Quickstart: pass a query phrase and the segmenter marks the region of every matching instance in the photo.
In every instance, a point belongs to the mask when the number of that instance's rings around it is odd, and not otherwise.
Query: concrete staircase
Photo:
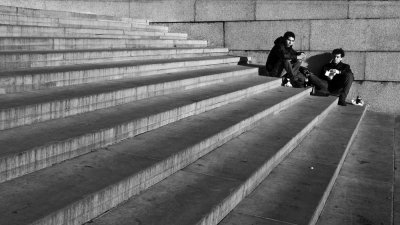
[[[325,204],[335,204],[329,193],[341,189],[334,186],[337,179],[346,185],[340,174],[347,155],[364,134],[359,132],[366,118],[375,119],[374,114],[356,106],[338,107],[335,97],[317,97],[309,95],[310,89],[281,88],[279,79],[258,76],[258,69],[237,65],[241,57],[229,56],[227,48],[208,48],[205,40],[188,40],[186,34],[169,33],[168,28],[150,25],[149,21],[98,15],[0,6],[0,62],[0,221],[0,225],[47,224],[250,224],[316,224]],[[322,221],[331,221],[328,209],[323,212]]]

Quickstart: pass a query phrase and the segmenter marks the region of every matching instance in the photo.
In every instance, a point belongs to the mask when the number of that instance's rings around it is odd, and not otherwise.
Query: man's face
[[[334,58],[334,63],[337,64],[341,62],[343,58],[342,59],[341,54],[337,54],[333,56]]]
[[[290,47],[293,46],[293,45],[295,41],[296,40],[292,37],[288,37],[285,41],[285,45],[286,47]]]

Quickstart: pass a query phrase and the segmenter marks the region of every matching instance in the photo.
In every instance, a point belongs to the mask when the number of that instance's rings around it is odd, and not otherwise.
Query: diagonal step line
[[[359,122],[361,117],[366,109],[355,106],[350,106],[346,108],[338,107],[331,111],[324,122],[314,128],[311,132],[282,163],[275,168],[273,173],[248,197],[235,209],[235,211],[246,212],[253,212],[263,216],[300,224],[308,224],[315,212],[336,169],[339,161],[343,157],[343,153],[356,126]],[[331,141],[331,137],[337,138],[333,144],[327,143],[327,140]],[[330,161],[331,165],[320,164],[321,161]],[[315,171],[310,165],[320,167]],[[306,158],[315,158],[313,163]],[[332,131],[331,127],[338,128]],[[236,218],[230,215],[229,219]],[[332,151],[326,152],[327,148]]]
[[[330,194],[318,219],[317,224],[326,224],[328,221],[332,224],[347,224],[352,222],[359,224],[393,224],[393,213],[393,169],[395,165],[393,152],[395,131],[395,120],[393,115],[384,114],[368,110],[361,124],[358,132],[352,144]]]
[[[8,71],[26,68],[32,68],[49,67],[90,63],[99,63],[107,60],[107,62],[112,61],[143,60],[155,59],[158,60],[165,58],[171,59],[176,58],[190,58],[204,56],[220,56],[225,55],[229,52],[224,48],[186,48],[142,49],[131,49],[84,49],[55,51],[0,51],[1,71]]]
[[[147,23],[150,21],[146,19],[136,19],[116,16],[97,14],[78,12],[73,12],[54,10],[44,9],[40,9],[28,8],[16,6],[10,6],[0,5],[0,12],[3,14],[18,15],[22,15],[35,17],[54,18],[65,18],[88,19],[94,19],[101,20],[99,19],[109,20],[124,21],[128,21]]]
[[[362,122],[369,107],[369,105],[367,105],[364,109],[358,122],[347,144],[343,154],[338,164],[332,177],[331,178],[327,187],[325,190],[323,195],[319,202],[317,207],[313,215],[308,223],[310,225],[315,225],[317,222],[320,215],[331,192],[340,171],[345,160],[347,156],[351,146],[358,132],[361,122]]]
[[[171,109],[144,117],[135,119],[134,121],[129,121],[122,124],[117,124],[112,127],[102,128],[93,132],[84,134],[70,138],[66,140],[48,143],[44,145],[20,152],[17,154],[8,155],[0,157],[0,176],[0,182],[4,181],[45,168],[55,163],[58,163],[67,159],[73,157],[90,152],[92,149],[104,147],[123,140],[179,120],[186,117],[198,114],[219,107],[223,105],[241,100],[251,95],[259,93],[280,85],[280,79],[258,85],[226,94],[222,102],[216,102],[206,107],[199,107],[214,99],[218,99],[219,96],[209,99],[208,98],[201,101],[181,106],[177,109]],[[182,109],[183,114],[167,120],[151,123],[151,118],[163,118],[169,115],[174,115]],[[133,128],[138,125],[144,125],[146,126]],[[185,113],[185,109],[190,110]],[[66,151],[67,147],[70,150]],[[94,141],[99,139],[101,141]]]
[[[277,152],[277,154],[266,162],[256,171],[241,185],[229,196],[225,198],[222,202],[213,208],[208,215],[207,215],[200,221],[195,224],[200,225],[216,225],[230,212],[248,195],[267,177],[272,170],[302,141],[313,128],[321,122],[336,105],[334,100],[321,114],[317,116],[305,127],[294,137]]]
[[[2,101],[0,95],[0,102],[4,102],[0,107],[0,130],[8,129],[19,126],[70,116],[110,107],[135,101],[162,95],[172,93],[179,90],[188,90],[194,88],[223,82],[226,78],[238,78],[255,72],[255,69],[250,69],[238,68],[238,70],[232,71],[218,71],[214,74],[207,74],[204,76],[195,76],[179,77],[179,79],[170,80],[166,80],[156,83],[147,83],[141,84],[139,80],[129,87],[125,83],[135,81],[135,79],[123,81],[122,85],[117,85],[119,82],[110,82],[106,85],[101,86],[101,91],[96,87],[96,92],[90,93],[90,86],[82,91],[77,90],[66,89],[62,92],[60,91],[56,92],[52,91],[50,95],[44,96],[39,99],[39,94],[12,96]],[[31,97],[30,105],[24,105]],[[171,76],[169,75],[158,75],[160,76]],[[99,99],[106,99],[100,102]],[[140,90],[147,90],[145,92]]]
[[[50,67],[38,68],[32,68],[16,70],[6,71],[1,71],[0,76],[4,76],[23,75],[28,74],[49,73],[65,71],[75,71],[95,69],[102,68],[109,68],[129,66],[142,66],[158,64],[173,62],[176,63],[189,63],[193,61],[198,61],[203,59],[207,60],[220,59],[226,59],[239,58],[234,56],[213,56],[211,57],[195,57],[185,58],[179,59],[179,58],[171,60],[170,59],[148,60],[128,60],[112,62],[104,63],[94,63],[79,65],[71,65]]]
[[[204,68],[209,68],[218,65],[237,64],[238,57],[218,56],[212,56],[210,57],[202,57],[166,60],[129,61],[115,62],[100,66],[99,63],[95,64],[90,64],[54,67],[35,68],[9,72],[0,72],[0,88],[10,93],[14,92],[32,90],[57,86],[69,86],[78,84],[95,82],[99,81],[112,80],[142,76],[148,76],[171,72],[189,71]]]
[[[165,171],[169,174],[160,175],[159,173],[166,170],[166,166],[162,166],[158,163],[150,169],[148,173],[143,175],[144,177],[154,177],[137,187],[133,179],[139,175],[134,175],[104,189],[96,194],[90,194],[86,196],[78,202],[70,204],[68,207],[59,210],[35,222],[34,224],[47,224],[56,223],[61,224],[65,217],[64,210],[67,210],[69,216],[74,216],[71,220],[76,221],[76,224],[85,222],[124,201],[131,196],[140,192],[149,186],[163,179],[167,176],[186,166],[208,152],[228,141],[232,138],[250,129],[267,116],[286,107],[297,99],[309,94],[309,90],[307,89],[293,96],[293,99],[287,99],[282,102],[278,103],[263,111],[255,114],[246,119],[247,123],[242,121],[226,129],[221,132],[193,145],[185,150],[181,151],[181,154],[184,158],[178,160],[178,155],[174,154],[163,160],[171,170]],[[87,212],[89,213],[79,217],[79,215]],[[194,153],[191,157],[189,152]],[[101,209],[96,209],[97,205]],[[129,188],[123,188],[127,186],[128,184]],[[214,139],[217,143],[213,143]],[[111,201],[106,199],[114,199]],[[100,200],[100,195],[103,200]],[[121,191],[125,189],[127,191]]]
[[[247,213],[240,212],[236,212],[236,214],[240,214],[248,216],[263,219],[261,220],[274,221],[281,223],[279,224],[292,225],[298,225],[296,224],[284,221],[278,220],[271,218],[265,217],[254,215]]]
[[[288,106],[292,103],[308,94],[308,90],[306,90],[293,97],[283,101],[273,106],[266,110],[255,115],[255,119],[251,118],[244,120],[237,124],[221,132],[225,134],[221,136],[228,137],[222,139],[217,137],[222,135],[219,134],[211,137],[197,144],[201,145],[201,143],[211,143],[208,140],[218,139],[218,143],[206,147],[202,152],[198,153],[194,159],[188,160],[190,159],[184,160],[184,164],[174,165],[176,167],[168,173],[168,175],[160,177],[157,181],[151,182],[152,184],[146,187],[146,189],[169,176],[197,160],[199,158],[203,156],[222,145],[226,143],[233,138],[238,136],[243,133],[251,129],[255,126],[257,122],[263,119],[269,115],[273,113],[277,113],[278,111],[282,110]],[[177,161],[178,155],[173,155],[164,161]],[[197,149],[193,149],[194,146],[189,148],[192,154],[199,151]],[[254,122],[249,126],[245,127],[244,123],[245,124],[250,121]],[[106,203],[103,202],[99,202],[98,207]],[[234,130],[238,130],[240,128],[244,129],[238,132],[234,132]],[[135,194],[138,194],[142,191],[140,191]],[[112,208],[118,205],[113,205]],[[158,163],[162,165],[162,162]],[[186,155],[191,155],[187,153]]]

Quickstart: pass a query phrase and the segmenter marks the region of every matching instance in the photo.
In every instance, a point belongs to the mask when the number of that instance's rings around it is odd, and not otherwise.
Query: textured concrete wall
[[[296,45],[298,49],[308,50],[310,46],[309,39],[310,27],[308,21],[299,20],[301,21],[264,21],[242,22],[225,22],[225,33],[226,47],[227,47],[233,50],[269,50],[273,45],[276,38],[282,35],[285,31],[290,30],[296,33]]]
[[[358,81],[353,83],[352,87],[348,95],[354,97],[358,95],[362,96],[366,103],[370,105],[370,109],[374,111],[379,111],[389,113],[400,114],[400,103],[399,99],[400,93],[400,82],[374,82],[366,81],[360,82]]]
[[[250,20],[255,20],[255,8],[254,6],[255,0],[242,1],[240,0],[232,0],[228,2],[227,0],[197,0],[195,7],[196,21],[227,21]]]
[[[194,24],[188,23],[154,23],[155,25],[159,25],[168,26],[169,30],[173,30],[174,32],[178,32],[187,33],[189,38],[192,39],[203,40],[207,40],[209,46],[214,47],[219,47],[224,46],[224,27],[223,29],[224,24],[221,22],[214,22],[212,23],[192,23]]]
[[[255,7],[256,9],[256,20],[280,20],[303,19],[334,19],[347,18],[348,12],[348,1],[272,1],[258,0]]]
[[[400,14],[400,4],[396,1],[350,1],[349,4],[349,18],[381,18],[379,19],[386,18],[399,18]]]
[[[150,19],[154,22],[189,22],[194,21],[195,16],[194,11],[195,0],[131,0],[130,9],[130,16],[134,18],[146,18]]]

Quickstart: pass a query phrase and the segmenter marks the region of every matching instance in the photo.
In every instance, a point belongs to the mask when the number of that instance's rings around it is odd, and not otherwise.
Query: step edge
[[[210,56],[213,57],[220,57],[218,58],[214,58],[200,57],[196,60],[187,60],[188,58],[177,59],[172,62],[155,62],[147,64],[127,65],[114,66],[101,68],[95,67],[85,68],[81,70],[77,66],[78,69],[65,71],[64,72],[56,70],[52,72],[52,68],[47,68],[43,71],[36,71],[36,73],[22,72],[21,73],[7,74],[9,72],[0,72],[0,80],[4,79],[9,82],[0,87],[0,94],[14,93],[26,91],[43,89],[47,87],[67,86],[104,81],[108,81],[138,76],[150,76],[165,73],[181,71],[191,71],[196,69],[228,64],[237,64],[239,59],[238,57],[227,57],[223,55],[221,56]],[[93,73],[98,69],[111,71],[114,70],[119,70],[111,74],[107,72],[108,76],[94,76]],[[45,77],[46,79],[42,78],[47,82],[32,83],[34,77]],[[17,85],[9,84],[12,81],[16,82],[17,81],[23,79],[23,83]],[[82,73],[88,74],[87,75],[84,80],[80,75]],[[68,79],[59,79],[57,78],[60,74]],[[163,68],[153,69],[149,69],[158,66]],[[52,75],[56,75],[54,79],[50,79]],[[126,73],[127,69],[131,71],[131,72]],[[117,73],[118,71],[122,71],[122,73]],[[183,63],[185,66],[181,67]],[[28,81],[26,84],[25,80]],[[103,72],[102,74],[107,74]]]
[[[135,101],[142,100],[161,95],[173,93],[178,90],[186,90],[195,84],[194,81],[199,80],[198,84],[206,84],[215,80],[223,79],[227,79],[228,77],[237,78],[245,76],[251,73],[257,72],[257,68],[250,68],[246,69],[240,69],[232,71],[224,71],[203,76],[191,77],[182,77],[179,79],[168,81],[148,84],[144,84],[139,86],[116,88],[110,92],[107,87],[103,87],[107,90],[100,90],[94,93],[70,97],[62,96],[62,98],[52,99],[48,101],[44,101],[33,104],[28,103],[6,108],[0,108],[0,115],[12,114],[19,117],[8,118],[3,120],[0,119],[0,131],[17,127],[55,119],[91,112],[97,110],[108,108],[123,104],[130,103]],[[24,113],[22,117],[22,112],[31,112],[38,108],[42,109],[44,105],[49,105],[50,108],[67,105],[69,102],[73,107],[68,107],[69,113],[65,112],[66,108],[63,112],[50,110],[53,113],[57,113],[56,117],[49,115],[49,112],[44,112],[32,114]],[[97,99],[98,95],[104,95],[103,98],[108,99],[107,96],[112,95],[116,95],[115,99],[93,102],[89,105],[86,104],[77,106],[70,102],[77,101],[82,101],[86,102],[93,98]],[[149,87],[160,85],[171,85],[177,82],[183,82],[171,88],[163,88],[162,93],[154,94],[157,91],[149,92]],[[11,119],[14,121],[22,121],[13,126],[6,126],[6,121]],[[138,94],[137,90],[144,88],[147,89],[146,95]],[[30,118],[34,117],[34,122],[29,123],[25,120]],[[88,108],[87,111],[79,111],[80,108]],[[127,92],[132,92],[130,95],[122,94]],[[25,96],[19,96],[18,99],[23,99]],[[103,103],[107,106],[100,107]],[[190,81],[192,82],[189,84],[184,83]],[[113,101],[113,105],[109,106]]]
[[[74,140],[78,141],[88,135],[96,135],[115,130],[122,125],[127,125],[159,115],[167,114],[175,110],[175,108],[155,114],[147,115],[145,117],[137,118],[133,120],[124,122],[123,124],[115,124],[111,127],[103,128],[94,132],[85,133],[78,136],[72,137],[66,140],[59,141],[55,143],[51,142],[41,146],[37,146],[30,149],[7,154],[1,157],[0,160],[4,166],[1,166],[3,176],[0,177],[1,178],[0,183],[17,178],[19,177],[64,161],[69,159],[58,160],[49,163],[42,168],[35,168],[35,171],[20,172],[21,174],[11,176],[7,174],[16,169],[26,167],[26,165],[30,165],[34,166],[36,164],[51,158],[63,156],[64,153],[45,158],[21,165],[10,167],[10,163],[17,160],[27,162],[27,157],[32,154],[37,155],[38,151],[48,152],[59,144]],[[212,104],[210,108],[209,104],[206,108],[200,109],[196,109],[174,118],[163,121],[158,125],[148,124],[144,127],[138,127],[130,131],[121,135],[114,140],[104,140],[76,149],[70,150],[67,154],[75,155],[71,159],[95,149],[102,148],[110,145],[152,130],[170,123],[174,122],[192,115],[197,115],[209,110],[214,109],[227,104],[241,100],[247,96],[242,96],[239,99],[236,95],[242,92],[247,92],[250,90],[255,90],[249,96],[265,91],[267,91],[280,85],[280,79],[270,81],[254,86],[224,94],[224,96],[230,96],[229,100],[224,99],[223,104],[219,103]],[[179,106],[178,109],[187,107],[191,105],[195,106],[204,102],[210,101],[210,99],[217,99],[221,96],[216,96],[211,98],[206,99],[196,102]],[[21,159],[18,157],[24,157]]]
[[[346,147],[338,164],[336,167],[335,171],[330,180],[328,185],[325,190],[323,195],[320,200],[315,210],[313,215],[308,223],[310,225],[315,225],[317,222],[324,208],[326,202],[332,190],[341,169],[353,143],[356,136],[358,132],[360,126],[364,118],[369,107],[369,105],[366,105],[363,110],[349,140],[346,145]]]
[[[272,106],[263,112],[254,115],[246,119],[249,120],[254,119],[254,117],[258,118],[253,122],[253,124],[246,127],[243,127],[243,121],[239,122],[236,124],[218,133],[226,132],[236,126],[242,128],[239,133],[238,133],[233,136],[237,136],[257,125],[254,124],[254,123],[274,113],[278,113],[274,109],[279,111],[284,109],[291,101],[287,101],[286,105],[279,103]],[[101,195],[123,183],[129,183],[130,179],[138,176],[139,172],[114,184],[101,189],[95,193],[85,196],[85,199],[94,199],[96,195]],[[154,184],[160,181],[165,178],[159,174],[152,176],[158,178],[156,181],[152,180],[150,186],[140,187],[140,184],[135,186],[128,191],[132,192],[135,187],[135,189],[140,188],[134,193],[130,193],[128,198],[124,194],[124,199],[116,205],[111,206],[111,208],[115,207],[129,198],[145,190]],[[76,202],[70,204],[62,209],[60,209],[35,222],[43,223],[49,218],[62,218],[62,211],[67,209],[69,207],[73,207],[78,204]],[[174,171],[168,171],[168,175],[173,173],[183,168],[196,160],[208,152],[202,152],[201,155],[197,155],[196,159],[192,159],[189,161],[185,161],[184,164],[179,165],[179,168],[173,168]],[[211,149],[205,151],[212,151],[217,147],[225,143],[233,138],[231,133],[227,140],[220,140],[224,143],[220,143],[217,145],[213,145]],[[299,98],[309,94],[309,89],[306,90],[293,96],[295,97]],[[92,218],[81,219],[80,223],[81,222],[86,222],[102,214],[98,212],[91,216]],[[173,160],[177,154],[174,154],[169,157],[163,160],[164,161]],[[219,135],[214,135],[206,139],[210,139]],[[155,164],[154,168],[161,163],[162,162]],[[149,167],[146,169],[150,170],[154,167]],[[192,145],[186,149],[193,148]],[[179,153],[187,151],[185,149]],[[74,218],[74,222],[79,219]],[[82,198],[81,202],[85,201]]]
[[[284,160],[286,156],[292,152],[296,147],[312,130],[316,126],[323,121],[330,111],[336,107],[336,100],[331,100],[332,102],[319,114],[302,129],[287,143],[272,157],[269,159],[261,166],[248,178],[228,196],[218,204],[211,209],[209,213],[202,218],[196,225],[212,225],[217,224],[224,218],[245,198],[260,184],[267,178],[270,173],[277,165]],[[274,158],[277,159],[275,162],[271,162],[273,157],[278,155],[279,157]],[[255,183],[251,180],[256,180]]]

